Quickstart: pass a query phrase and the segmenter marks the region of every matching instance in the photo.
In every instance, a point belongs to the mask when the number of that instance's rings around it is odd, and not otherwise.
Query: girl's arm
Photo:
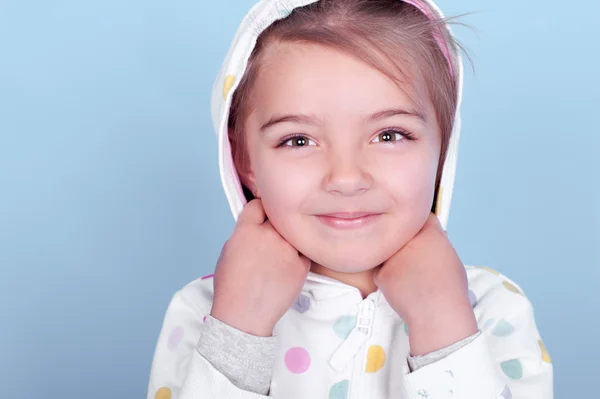
[[[439,399],[553,399],[553,366],[536,326],[532,304],[516,284],[504,276],[490,269],[468,267],[469,285],[478,300],[474,310],[481,333],[470,343],[442,359],[427,365],[405,376],[406,388],[410,399],[434,398]]]
[[[206,312],[201,311],[194,302],[178,291],[173,297],[166,313],[155,351],[146,399],[186,399],[209,398],[248,399],[265,399],[267,396],[240,388],[254,388],[257,392],[264,391],[264,386],[270,384],[272,372],[270,368],[273,363],[267,360],[270,356],[274,359],[275,345],[272,338],[259,338],[260,342],[257,347],[257,340],[246,341],[239,332],[207,316],[205,325],[203,320],[210,307],[210,301],[206,301]],[[215,337],[223,333],[224,328],[233,340],[226,343]],[[239,368],[250,366],[250,362],[254,362],[255,371]],[[224,358],[232,361],[232,364],[223,365]],[[206,289],[202,296],[211,296]],[[258,353],[265,355],[263,359]],[[243,379],[240,372],[244,371]]]
[[[276,354],[276,337],[265,337],[255,336],[236,329],[208,315],[206,319],[205,327],[201,333],[197,350],[200,355],[237,387],[252,392],[263,395],[268,394],[272,377]]]

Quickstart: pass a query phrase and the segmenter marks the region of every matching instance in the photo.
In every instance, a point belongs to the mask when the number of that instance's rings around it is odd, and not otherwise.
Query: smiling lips
[[[360,228],[372,223],[377,217],[381,215],[380,213],[366,212],[337,212],[333,213],[316,215],[321,222],[330,227],[338,229],[353,229]]]

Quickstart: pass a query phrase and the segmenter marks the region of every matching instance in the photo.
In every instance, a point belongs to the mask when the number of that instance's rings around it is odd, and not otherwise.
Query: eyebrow
[[[380,111],[368,116],[366,119],[367,121],[372,122],[392,117],[398,115],[404,115],[413,117],[417,118],[421,120],[421,122],[426,123],[426,119],[425,115],[422,111],[414,109],[410,109],[392,108],[393,109],[388,109]]]
[[[309,125],[318,125],[321,121],[319,118],[305,114],[285,114],[287,115],[273,117],[259,128],[260,133],[277,124],[288,122]],[[399,115],[403,115],[418,118],[421,122],[426,123],[426,119],[424,113],[419,110],[411,109],[392,108],[376,112],[366,117],[364,121],[373,122]]]
[[[286,115],[273,117],[264,124],[263,124],[259,130],[261,132],[277,124],[288,122],[310,125],[317,125],[319,122],[319,118],[304,114],[288,114]]]

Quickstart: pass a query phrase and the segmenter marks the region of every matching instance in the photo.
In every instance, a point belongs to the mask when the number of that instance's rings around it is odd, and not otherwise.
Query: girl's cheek
[[[374,175],[376,183],[398,202],[409,204],[427,203],[433,192],[435,180],[436,170],[436,162],[423,157],[403,162],[396,162],[395,164],[379,165],[377,171]],[[396,173],[389,173],[392,169]]]
[[[272,204],[272,208],[281,209],[285,209],[289,211],[299,210],[306,202],[315,196],[320,188],[320,182],[321,178],[310,168],[299,168],[284,164],[284,165],[267,166],[258,173],[257,178],[259,185],[259,189],[264,200]]]

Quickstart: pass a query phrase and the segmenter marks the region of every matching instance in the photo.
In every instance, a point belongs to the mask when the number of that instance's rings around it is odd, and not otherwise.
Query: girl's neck
[[[356,273],[344,273],[335,271],[327,268],[312,261],[311,267],[311,271],[317,274],[332,278],[346,284],[358,288],[363,299],[371,293],[377,291],[378,287],[375,285],[373,277],[376,268]]]

